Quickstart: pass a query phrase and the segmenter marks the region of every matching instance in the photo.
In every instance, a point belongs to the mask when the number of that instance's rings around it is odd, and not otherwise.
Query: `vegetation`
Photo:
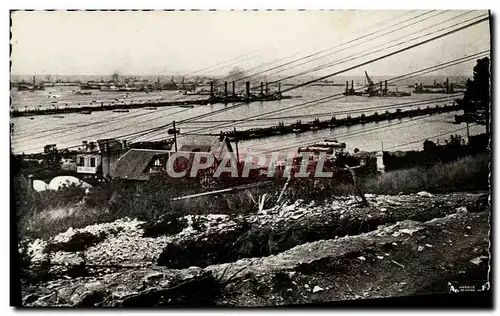
[[[488,142],[489,141],[487,133],[469,137],[469,143],[465,145],[465,140],[459,135],[451,135],[449,139],[445,141],[445,145],[438,145],[432,141],[426,140],[423,145],[423,151],[409,151],[392,153],[388,152],[384,152],[384,156],[383,158],[386,172],[399,169],[406,169],[421,166],[431,166],[438,162],[446,163],[454,161],[462,157],[470,156],[482,153],[487,152]]]
[[[173,197],[182,196],[199,192],[198,186],[188,184],[182,185],[159,179],[139,184],[123,182],[113,182],[104,184],[86,195],[84,189],[74,186],[64,187],[57,191],[37,192],[29,189],[26,180],[16,179],[15,193],[19,236],[35,238],[52,236],[66,230],[70,227],[78,228],[97,223],[109,222],[124,217],[135,218],[148,222],[159,222],[150,228],[149,234],[156,235],[155,229],[164,229],[176,231],[182,224],[171,220],[184,215],[205,213],[209,210],[215,210],[219,213],[232,214],[242,214],[255,213],[258,209],[258,198],[265,193],[271,194],[266,203],[266,207],[274,205],[283,186],[283,182],[275,182],[268,186],[217,195],[204,196],[176,201],[171,201]],[[421,191],[436,193],[471,190],[488,190],[489,167],[490,157],[484,153],[473,156],[468,156],[453,162],[441,163],[428,167],[418,167],[409,169],[392,171],[378,176],[361,176],[364,193],[382,194],[415,193]],[[291,180],[282,198],[292,201],[299,199],[310,201],[319,201],[336,196],[354,195],[355,191],[352,183],[335,179],[324,179],[318,180],[304,178]]]
[[[479,155],[465,157],[453,162],[447,163],[439,163],[428,168],[419,167],[410,169],[389,172],[377,178],[373,178],[366,181],[365,188],[366,192],[378,194],[398,194],[399,192],[408,193],[415,193],[421,191],[426,191],[436,193],[444,193],[456,191],[477,190],[488,190],[489,169],[490,157],[485,154],[477,154]]]
[[[151,236],[166,233],[175,233],[183,229],[185,224],[177,218],[186,215],[207,213],[207,210],[215,210],[222,214],[244,214],[255,213],[259,208],[259,199],[263,194],[267,194],[265,207],[275,205],[286,181],[282,178],[247,178],[242,182],[237,179],[227,179],[211,183],[212,187],[206,188],[193,179],[182,179],[170,180],[159,176],[145,182],[134,182],[119,180],[101,183],[89,192],[75,185],[65,186],[56,191],[49,190],[38,192],[31,189],[25,172],[18,171],[32,168],[21,164],[14,168],[14,197],[18,229],[18,237],[41,238],[52,236],[71,228],[80,228],[93,224],[113,221],[124,217],[135,218],[148,222],[146,234]],[[487,134],[470,137],[470,144],[464,145],[464,140],[460,136],[452,135],[445,145],[439,146],[430,141],[424,142],[424,150],[406,152],[402,155],[384,153],[384,163],[388,172],[381,175],[374,175],[373,160],[365,158],[366,168],[357,169],[356,174],[365,193],[384,194],[413,193],[425,190],[431,192],[441,193],[464,190],[488,189],[489,163],[490,157],[485,153],[488,141]],[[294,201],[301,199],[307,202],[314,201],[318,202],[336,196],[356,195],[351,174],[346,170],[342,170],[346,165],[355,166],[361,163],[352,155],[338,155],[334,164],[337,169],[333,178],[324,179],[292,178],[284,192],[282,200]],[[229,193],[215,194],[174,201],[174,198],[261,180],[267,181],[267,185]],[[48,169],[46,176],[53,175],[54,171]]]
[[[490,95],[491,94],[490,87],[490,59],[487,57],[477,60],[477,63],[473,70],[473,80],[468,80],[466,84],[466,90],[462,99],[456,101],[464,108],[464,114],[468,117],[470,122],[474,122],[479,124],[486,125],[487,133],[489,135]]]

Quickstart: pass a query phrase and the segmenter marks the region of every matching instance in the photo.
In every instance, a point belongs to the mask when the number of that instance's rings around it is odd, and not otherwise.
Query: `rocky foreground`
[[[70,230],[47,240],[36,240],[30,243],[28,254],[31,260],[31,278],[22,286],[23,306],[261,306],[414,295],[448,292],[452,285],[474,281],[488,289],[489,245],[489,211],[488,194],[470,194],[464,193],[437,195],[421,192],[413,195],[384,196],[366,195],[370,206],[360,206],[354,197],[333,199],[317,205],[298,202],[287,206],[274,207],[246,216],[212,214],[179,218],[166,216],[156,222],[148,223],[127,219]]]

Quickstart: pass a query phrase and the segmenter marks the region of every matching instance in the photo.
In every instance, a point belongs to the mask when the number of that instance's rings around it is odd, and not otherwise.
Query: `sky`
[[[308,62],[289,69],[280,68],[267,72],[271,74],[288,75],[321,68],[310,74],[318,76],[345,69],[385,53],[445,31],[457,23],[465,24],[467,20],[488,14],[484,11],[271,11],[138,11],[133,12],[107,11],[20,11],[12,13],[12,35],[11,74],[16,75],[110,75],[114,72],[129,75],[205,75],[212,76],[225,75],[235,66],[250,71],[263,71],[280,64],[320,51],[326,51]],[[484,22],[477,25],[403,53],[362,67],[344,74],[362,75],[364,70],[375,76],[399,75],[455,59],[490,48],[489,23]],[[475,62],[471,61],[458,66],[445,69],[435,74],[452,75],[469,75]],[[335,64],[327,68],[323,67],[326,63]]]

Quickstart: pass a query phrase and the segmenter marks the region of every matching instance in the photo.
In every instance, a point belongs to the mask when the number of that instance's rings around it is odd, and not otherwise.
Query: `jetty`
[[[278,91],[270,92],[267,86],[264,90],[264,82],[260,86],[260,93],[251,93],[250,88],[250,82],[246,82],[246,93],[241,95],[236,94],[233,83],[233,92],[229,93],[227,87],[227,82],[224,83],[224,92],[219,94],[215,93],[212,81],[210,84],[210,92],[209,97],[204,99],[188,100],[163,101],[159,100],[155,101],[148,101],[140,100],[121,103],[104,104],[104,102],[97,101],[93,104],[82,106],[66,106],[60,107],[55,105],[51,108],[39,109],[41,108],[29,109],[19,109],[11,110],[11,117],[33,116],[42,115],[54,115],[76,113],[89,114],[90,112],[103,111],[115,111],[126,112],[126,110],[142,108],[149,109],[168,106],[175,106],[187,108],[191,108],[197,105],[204,105],[221,103],[224,104],[240,102],[245,103],[271,101],[276,101],[286,99],[296,98],[296,96],[290,96],[282,95],[280,85],[278,85]]]

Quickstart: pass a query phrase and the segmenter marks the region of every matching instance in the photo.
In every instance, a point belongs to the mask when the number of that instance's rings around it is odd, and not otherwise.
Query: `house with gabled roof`
[[[111,173],[112,177],[126,180],[145,181],[150,180],[152,175],[166,170],[166,165],[171,152],[172,151],[166,150],[142,149],[130,149],[118,159],[114,168]]]
[[[87,142],[88,141],[83,141],[82,145],[77,151],[76,161],[77,169],[77,173],[81,174],[85,177],[86,176],[101,178],[108,177],[111,171],[115,166],[117,160],[126,150],[126,143],[115,139],[98,139],[100,140]]]
[[[165,150],[138,149],[134,148],[129,150],[117,160],[116,165],[111,174],[112,177],[126,180],[143,181],[148,181],[156,174],[163,174],[168,177],[167,168],[169,169],[168,160],[175,151]],[[189,175],[196,153],[199,152],[211,153],[211,146],[204,146],[184,145],[177,153],[181,155],[174,160],[172,166],[175,172],[179,172],[186,171]],[[198,175],[210,173],[214,171],[217,165],[218,161],[214,154],[214,165],[199,172]],[[202,157],[202,162],[204,158]]]

